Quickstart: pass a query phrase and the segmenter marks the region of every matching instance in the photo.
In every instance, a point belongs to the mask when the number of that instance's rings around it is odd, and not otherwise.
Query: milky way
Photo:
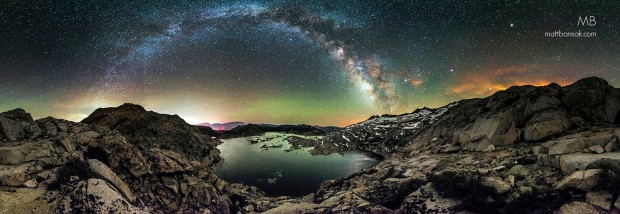
[[[357,55],[353,49],[338,37],[342,28],[334,24],[333,20],[322,17],[297,7],[282,7],[268,8],[255,4],[244,4],[223,7],[185,14],[175,14],[176,18],[168,19],[161,16],[163,28],[139,40],[125,56],[114,56],[110,67],[106,69],[106,75],[102,85],[96,85],[92,90],[103,96],[109,91],[122,90],[138,83],[126,80],[135,78],[136,64],[146,63],[155,54],[183,37],[192,36],[206,36],[197,34],[205,33],[204,29],[216,30],[229,27],[230,22],[238,22],[256,24],[270,23],[286,25],[285,27],[299,32],[300,36],[305,36],[322,45],[341,63],[349,78],[373,100],[375,104],[385,111],[392,112],[398,100],[394,88],[386,77],[380,62],[371,56]],[[127,48],[127,41],[121,41],[121,48]],[[343,27],[344,31],[350,28]]]
[[[578,2],[472,1],[445,2],[441,1],[287,1],[283,0],[237,1],[189,1],[145,1],[124,3],[107,1],[84,1],[80,2],[50,1],[39,2],[3,1],[0,5],[0,109],[24,108],[36,117],[52,116],[78,121],[97,108],[118,105],[127,102],[140,104],[150,110],[179,115],[190,123],[240,121],[262,123],[304,123],[326,125],[345,125],[360,121],[376,114],[397,114],[410,112],[419,107],[437,107],[462,99],[486,96],[514,85],[544,85],[553,82],[565,85],[583,77],[601,76],[617,87],[620,83],[620,14],[616,12],[620,5],[617,1]],[[587,38],[553,38],[545,36],[545,32],[595,32],[598,36]],[[577,25],[578,18],[585,15],[596,17],[596,26]]]

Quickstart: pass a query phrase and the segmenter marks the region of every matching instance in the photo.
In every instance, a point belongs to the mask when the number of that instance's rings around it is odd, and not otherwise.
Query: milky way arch
[[[116,44],[119,49],[129,49],[111,58],[108,66],[105,71],[104,80],[96,87],[92,89],[101,96],[105,96],[106,90],[123,89],[130,86],[137,76],[140,76],[138,67],[149,62],[152,57],[183,36],[195,34],[204,28],[224,28],[231,24],[240,22],[251,23],[273,23],[282,24],[291,29],[298,29],[302,36],[306,36],[326,48],[333,57],[339,61],[348,78],[367,94],[381,110],[389,112],[396,110],[399,101],[393,85],[388,79],[389,74],[379,60],[372,55],[358,53],[353,45],[347,44],[344,39],[353,31],[351,27],[338,25],[331,19],[323,17],[302,8],[291,6],[265,7],[254,4],[245,4],[232,6],[214,8],[196,12],[191,12],[180,14],[175,14],[165,20],[164,27],[139,38],[129,35],[132,40],[119,40]]]

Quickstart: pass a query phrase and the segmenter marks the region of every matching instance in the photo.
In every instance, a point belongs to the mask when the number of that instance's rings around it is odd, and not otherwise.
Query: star
[[[431,0],[409,1],[344,1],[327,4],[323,1],[265,0],[240,0],[218,1],[187,0],[183,1],[140,1],[127,5],[112,1],[90,1],[78,7],[59,1],[36,3],[10,3],[15,8],[0,9],[0,45],[0,112],[18,107],[28,109],[36,119],[49,116],[78,121],[96,108],[114,106],[127,102],[144,105],[156,111],[173,113],[192,121],[240,121],[264,123],[304,123],[320,125],[348,125],[369,115],[406,113],[423,106],[438,107],[462,99],[488,96],[506,87],[527,84],[540,85],[554,82],[565,85],[587,76],[598,76],[609,80],[611,85],[620,86],[618,71],[620,67],[617,37],[610,35],[620,35],[620,25],[613,25],[615,1],[597,1],[588,13],[599,14],[602,28],[590,29],[600,32],[600,36],[585,40],[544,38],[544,32],[572,30],[574,14],[566,12],[577,10],[584,5],[570,1],[557,8],[553,1],[537,1],[505,7],[495,3],[483,8],[478,4],[447,4]],[[516,23],[536,23],[523,29]]]

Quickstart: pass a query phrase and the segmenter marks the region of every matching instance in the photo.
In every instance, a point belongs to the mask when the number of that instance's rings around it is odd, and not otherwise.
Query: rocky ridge
[[[615,127],[620,123],[620,89],[614,88],[602,79],[593,77],[583,79],[564,87],[554,84],[540,87],[530,86],[515,86],[486,98],[464,100],[436,109],[422,108],[409,114],[375,116],[366,121],[346,127],[341,132],[332,134],[324,139],[314,142],[318,154],[355,150],[374,152],[384,156],[384,160],[369,168],[348,177],[324,182],[321,188],[311,196],[311,204],[289,204],[277,210],[298,211],[313,213],[335,212],[422,213],[452,213],[463,212],[486,213],[522,213],[526,212],[547,213],[556,211],[560,213],[609,212],[620,208],[618,196],[620,189],[620,152],[618,148],[620,129]],[[306,146],[313,142],[301,141]]]
[[[220,142],[206,135],[196,127],[188,124],[177,115],[168,115],[147,111],[141,106],[133,104],[124,104],[118,107],[106,108],[101,108],[96,110],[80,122],[91,125],[99,126],[118,131],[128,140],[130,144],[134,145],[141,149],[152,148],[157,148],[173,150],[178,152],[189,158],[198,160],[202,162],[218,162],[212,158],[219,158],[218,152],[214,147]]]
[[[268,198],[259,190],[238,184],[231,185],[220,179],[213,172],[211,167],[221,161],[218,150],[214,146],[218,143],[176,116],[159,114],[145,111],[142,107],[130,103],[115,108],[99,109],[82,123],[77,123],[48,117],[34,121],[24,110],[18,109],[0,114],[0,210],[19,213],[27,212],[50,213],[162,213],[230,213],[245,208],[238,205],[253,202],[260,203],[256,210],[273,208],[280,201],[285,201],[289,198]]]

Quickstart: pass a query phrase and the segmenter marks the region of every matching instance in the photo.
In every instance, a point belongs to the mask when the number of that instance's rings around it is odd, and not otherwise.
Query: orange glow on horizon
[[[467,98],[488,96],[498,91],[505,90],[512,86],[521,86],[525,85],[544,86],[554,83],[564,86],[573,82],[577,78],[563,76],[560,78],[547,75],[542,71],[550,70],[551,66],[539,65],[534,65],[516,66],[512,65],[495,68],[489,68],[478,71],[471,72],[466,76],[458,77],[454,83],[449,89],[449,92],[463,98]],[[556,76],[561,76],[557,73],[552,73]]]

